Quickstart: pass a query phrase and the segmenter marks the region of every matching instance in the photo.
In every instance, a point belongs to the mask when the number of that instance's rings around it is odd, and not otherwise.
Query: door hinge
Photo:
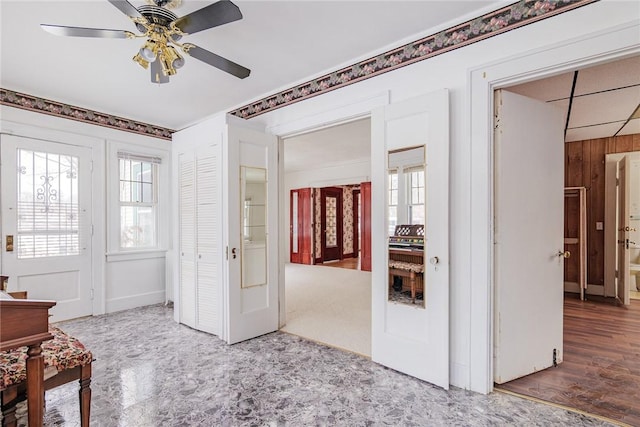
[[[92,287],[90,294],[90,299],[93,300],[94,298],[94,290]]]
[[[620,179],[618,178],[616,178],[616,186],[619,186],[620,182]]]
[[[553,351],[552,362],[554,367],[556,367],[558,366],[557,361],[557,349],[554,348]]]
[[[90,235],[93,236],[94,234],[94,226],[92,223],[90,226]]]
[[[93,160],[92,160],[89,162],[90,172],[93,172],[94,164]]]
[[[226,246],[225,253],[226,260],[230,260],[229,259],[228,253],[229,252],[228,248],[229,250],[228,246]]]

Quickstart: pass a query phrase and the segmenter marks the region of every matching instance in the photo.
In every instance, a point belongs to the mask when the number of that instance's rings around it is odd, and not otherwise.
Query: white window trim
[[[114,260],[120,259],[119,255],[128,255],[137,259],[146,254],[152,255],[167,252],[169,235],[168,230],[169,225],[170,171],[170,151],[147,146],[120,142],[108,141],[107,180],[107,249],[106,253],[109,259]],[[127,153],[131,159],[136,159],[136,156],[147,159],[152,158],[160,163],[157,174],[157,182],[154,182],[157,200],[156,207],[156,246],[147,248],[120,248],[120,209],[123,205],[120,201],[120,188],[119,161],[121,157],[118,153]]]

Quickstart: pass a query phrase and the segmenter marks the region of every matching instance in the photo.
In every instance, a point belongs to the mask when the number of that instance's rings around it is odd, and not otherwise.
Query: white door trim
[[[493,390],[493,327],[494,293],[493,214],[494,197],[493,190],[494,173],[493,154],[493,93],[495,89],[511,84],[538,79],[570,70],[626,57],[640,53],[637,37],[638,21],[633,22],[533,51],[527,52],[469,70],[468,77],[468,112],[470,119],[470,180],[470,211],[474,213],[470,219],[471,231],[470,335],[469,357],[470,367],[469,389],[487,394]]]

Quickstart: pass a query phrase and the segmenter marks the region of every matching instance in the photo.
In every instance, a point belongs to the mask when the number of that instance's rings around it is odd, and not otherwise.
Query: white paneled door
[[[562,112],[557,108],[543,102],[505,91],[497,91],[495,98],[496,117],[495,128],[495,226],[494,234],[495,278],[495,319],[494,382],[503,383],[549,367],[562,361],[563,339],[564,203],[564,124]]]
[[[30,299],[56,300],[57,304],[51,311],[53,322],[92,314],[91,237],[92,230],[91,221],[91,148],[30,139],[11,135],[2,135],[0,139],[2,228],[2,274],[10,276],[9,290],[26,290]]]
[[[225,195],[227,223],[227,272],[226,301],[226,341],[231,344],[278,330],[278,213],[277,150],[276,137],[257,130],[243,127],[238,121],[229,118],[226,139],[226,180]]]
[[[448,389],[449,383],[449,93],[444,90],[390,105],[375,111],[372,116],[372,272],[372,359],[376,362]],[[389,250],[389,221],[392,216],[389,206],[394,205],[390,192],[390,176],[398,173],[389,162],[390,153],[401,158],[412,152],[421,152],[419,160],[412,157],[405,162],[408,170],[412,167],[424,168],[426,173],[416,175],[423,178],[413,186],[396,190],[407,191],[406,200],[419,187],[425,189],[424,215],[418,223],[424,221],[423,284],[423,300],[416,303],[403,303],[390,299],[390,282],[388,270]]]

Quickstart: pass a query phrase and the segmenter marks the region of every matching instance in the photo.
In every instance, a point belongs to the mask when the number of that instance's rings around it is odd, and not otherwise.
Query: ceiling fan
[[[249,76],[250,70],[230,60],[190,43],[181,43],[180,39],[184,36],[242,19],[242,14],[237,6],[229,0],[221,0],[184,16],[179,17],[169,9],[181,4],[181,0],[146,0],[150,4],[136,8],[126,0],[107,0],[113,5],[130,18],[142,34],[136,34],[130,31],[120,30],[88,28],[41,24],[43,29],[53,34],[63,36],[124,39],[146,38],[145,44],[132,59],[146,69],[150,67],[152,83],[169,83],[169,77],[185,64],[184,58],[178,53],[177,47],[185,53],[212,66],[242,79]]]

